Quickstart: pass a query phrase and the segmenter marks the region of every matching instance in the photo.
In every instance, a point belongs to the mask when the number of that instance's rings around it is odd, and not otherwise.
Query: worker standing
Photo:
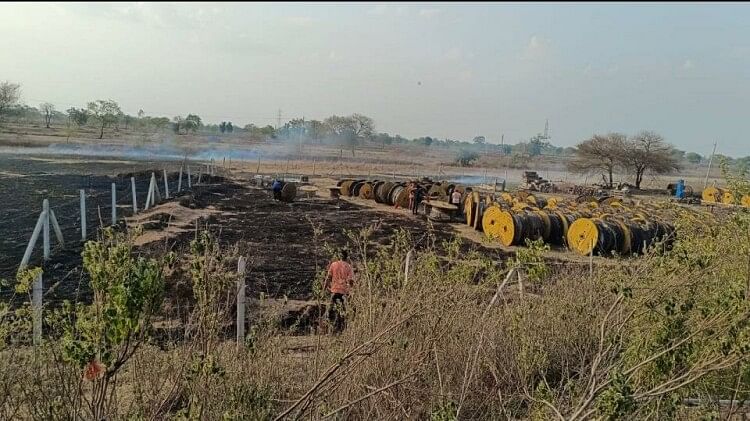
[[[450,203],[456,206],[460,211],[460,207],[462,195],[461,192],[454,188],[454,189],[451,195],[451,199]]]
[[[346,300],[350,293],[354,282],[354,274],[352,266],[348,262],[348,251],[342,250],[341,255],[341,259],[331,262],[324,282],[324,289],[327,289],[331,294],[331,300],[328,312],[328,317],[334,328],[334,332],[340,332],[345,326],[345,308]]]
[[[425,197],[425,193],[424,189],[420,186],[415,186],[414,197],[414,205],[412,211],[413,215],[418,215],[418,209],[419,205]]]
[[[410,183],[407,188],[408,190],[409,208],[413,213],[417,213],[415,211],[416,191],[416,187],[414,183]]]

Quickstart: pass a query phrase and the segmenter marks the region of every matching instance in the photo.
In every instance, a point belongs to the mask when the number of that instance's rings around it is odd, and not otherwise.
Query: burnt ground
[[[181,200],[181,204],[197,208],[211,207],[231,215],[213,215],[200,223],[200,227],[206,227],[215,234],[223,246],[238,245],[242,254],[248,257],[247,291],[249,296],[258,296],[261,292],[270,297],[285,297],[303,300],[311,297],[316,270],[326,267],[329,257],[323,244],[333,247],[350,247],[345,230],[359,230],[377,223],[379,227],[369,239],[376,244],[388,244],[396,230],[403,228],[410,232],[418,249],[427,245],[426,233],[429,229],[426,220],[412,218],[405,211],[403,215],[387,212],[380,212],[345,201],[316,197],[309,199],[299,199],[291,204],[273,201],[269,192],[237,182],[229,181],[217,185],[199,187],[191,194]],[[186,232],[169,241],[169,248],[175,251],[187,253],[190,241],[194,238],[194,232]],[[439,240],[452,238],[453,231],[450,225],[436,225],[434,235]],[[316,250],[313,225],[321,229]],[[177,295],[189,294],[189,285],[184,285],[185,291],[173,291]],[[486,250],[500,258],[504,255],[501,250]],[[465,248],[479,247],[466,242]],[[152,246],[163,250],[164,246],[159,244]]]
[[[273,201],[268,192],[239,181],[225,180],[218,176],[213,183],[199,186],[175,199],[180,205],[194,209],[213,209],[220,212],[199,221],[199,225],[213,231],[223,246],[238,246],[242,254],[248,257],[247,292],[249,297],[257,297],[261,292],[270,297],[310,298],[317,268],[325,267],[329,257],[323,246],[341,247],[349,245],[345,230],[358,230],[379,222],[381,227],[370,237],[373,242],[386,244],[397,229],[404,228],[411,232],[418,248],[426,245],[427,222],[404,213],[382,212],[349,202],[322,198],[301,199],[289,204]],[[95,224],[99,224],[98,208],[106,225],[110,222],[110,184],[117,183],[119,218],[132,214],[129,177],[135,175],[137,182],[138,206],[142,210],[151,171],[160,172],[162,168],[177,169],[179,162],[100,163],[66,163],[63,169],[53,162],[0,158],[0,188],[5,202],[0,209],[0,217],[11,222],[4,224],[0,234],[0,278],[12,279],[38,216],[43,198],[48,197],[62,227],[66,241],[65,248],[57,247],[52,233],[53,256],[44,265],[45,302],[53,305],[65,299],[87,301],[91,298],[88,282],[81,269],[80,221],[78,207],[78,189],[86,187],[90,239],[96,238]],[[147,254],[159,254],[168,249],[181,253],[187,253],[195,232],[184,232],[168,239],[143,246],[138,250]],[[186,273],[175,273],[169,280],[167,296],[182,301],[190,295],[190,285]],[[434,233],[438,240],[453,236],[453,226],[436,224]],[[157,214],[153,223],[147,225],[146,230],[163,230],[170,220]],[[41,264],[41,240],[35,250],[31,265]],[[322,229],[316,251],[312,223]],[[171,193],[176,190],[177,173],[172,171],[169,176]],[[504,252],[495,249],[486,251],[501,259]],[[0,296],[7,300],[12,293],[5,287]],[[470,242],[465,244],[466,248],[481,247]]]

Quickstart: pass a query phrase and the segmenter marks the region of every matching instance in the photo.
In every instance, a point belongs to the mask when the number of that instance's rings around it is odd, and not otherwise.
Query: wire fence
[[[134,216],[132,176],[134,178],[137,210],[144,211],[152,172],[162,196],[165,200],[164,169],[151,171],[147,170],[113,177],[98,175],[53,174],[40,172],[16,177],[0,184],[0,197],[6,197],[6,205],[0,208],[0,219],[4,222],[3,235],[0,239],[0,279],[14,277],[29,239],[42,209],[40,197],[48,200],[50,208],[54,213],[66,243],[75,244],[82,240],[80,189],[85,191],[85,216],[88,238],[95,238],[99,229],[112,225],[112,183],[115,185],[115,203],[117,219]],[[183,171],[181,184],[179,172],[168,172],[166,182],[172,199],[178,192],[178,185],[182,192],[197,184],[199,175],[198,166],[205,167],[206,164],[192,163],[191,182],[187,181],[187,169]],[[43,260],[41,247],[35,247],[29,265],[38,266]],[[57,247],[53,233],[52,246]]]

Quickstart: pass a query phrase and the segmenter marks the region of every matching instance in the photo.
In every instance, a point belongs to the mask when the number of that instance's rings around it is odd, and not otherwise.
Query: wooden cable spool
[[[363,199],[369,200],[373,199],[374,191],[373,185],[369,182],[364,182],[360,187],[358,191],[358,196]]]
[[[296,198],[297,187],[295,183],[289,182],[285,182],[280,193],[280,200],[286,202],[291,202]]]
[[[347,197],[351,196],[351,189],[352,185],[354,182],[354,180],[344,180],[340,185],[341,189],[340,190],[341,195]]]

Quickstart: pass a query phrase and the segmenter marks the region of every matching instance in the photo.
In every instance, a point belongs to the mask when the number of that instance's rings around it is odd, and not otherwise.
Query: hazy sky
[[[102,97],[117,100],[125,112],[134,114],[141,108],[149,115],[177,116],[195,112],[211,123],[229,119],[236,124],[275,124],[278,108],[285,118],[300,117],[321,119],[332,114],[362,113],[375,119],[377,130],[412,137],[427,135],[465,140],[483,134],[489,141],[515,143],[542,131],[547,117],[554,144],[570,146],[596,132],[656,130],[680,148],[708,154],[715,139],[721,153],[750,156],[750,143],[743,134],[750,109],[750,4],[411,4],[142,4],[46,4],[0,3],[0,79],[22,83],[23,100],[31,106],[47,100],[63,109]]]

